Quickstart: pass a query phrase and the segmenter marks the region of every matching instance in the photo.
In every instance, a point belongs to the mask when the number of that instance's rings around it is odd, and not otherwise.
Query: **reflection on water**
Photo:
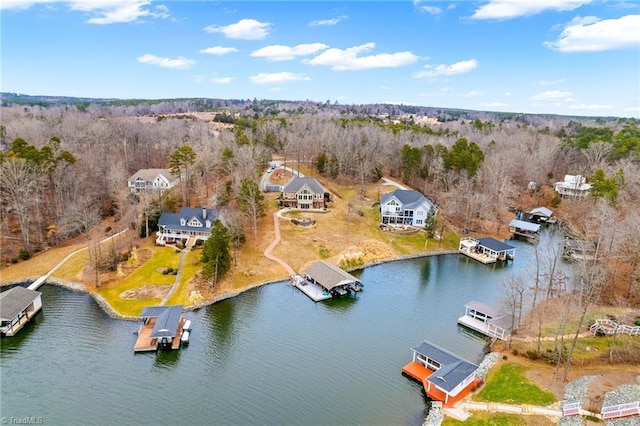
[[[499,283],[518,274],[530,274],[532,246],[517,242],[517,259],[505,266],[482,265],[457,255],[436,256],[383,264],[355,273],[366,284],[362,293],[317,304],[286,282],[264,286],[206,308],[184,314],[193,322],[189,346],[178,351],[133,355],[133,344],[139,323],[110,320],[88,296],[49,286],[42,287],[44,312],[15,338],[2,340],[0,351],[0,408],[3,416],[43,416],[47,424],[346,424],[420,425],[430,406],[419,384],[403,376],[400,369],[412,358],[411,348],[426,339],[476,363],[481,359],[486,342],[482,336],[458,325],[457,318],[464,313],[464,304],[473,299],[492,305],[499,297]]]

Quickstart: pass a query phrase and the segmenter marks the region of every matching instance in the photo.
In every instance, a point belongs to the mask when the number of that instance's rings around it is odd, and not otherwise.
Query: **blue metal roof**
[[[182,314],[183,305],[175,305],[173,306],[163,306],[145,307],[142,312],[141,316],[147,318],[156,317],[156,322],[152,331],[151,338],[174,337],[178,328]]]
[[[503,242],[494,239],[489,237],[488,237],[478,239],[479,245],[488,248],[497,252],[509,251],[515,249],[515,247]]]
[[[207,219],[212,225],[215,220],[219,218],[220,214],[220,210],[211,209],[195,208],[183,207],[179,213],[175,213],[163,212],[158,221],[158,226],[164,226],[169,229],[173,230],[188,231],[196,231],[201,230],[210,232],[211,226],[207,227],[206,224]],[[202,227],[190,226],[187,224],[194,218],[198,220],[203,225]],[[181,219],[185,219],[185,225],[181,225]]]
[[[412,349],[416,352],[440,364],[441,368],[429,376],[427,380],[445,391],[450,392],[474,372],[479,367],[425,340],[418,346]]]

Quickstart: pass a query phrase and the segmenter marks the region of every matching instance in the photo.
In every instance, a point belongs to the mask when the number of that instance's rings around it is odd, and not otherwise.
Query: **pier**
[[[499,260],[504,261],[509,260],[513,260],[515,256],[515,247],[503,242],[488,237],[477,239],[469,237],[465,237],[460,240],[458,251],[462,254],[482,263],[485,264],[495,263]]]
[[[487,336],[497,338],[503,340],[507,340],[513,327],[512,323],[513,319],[511,315],[507,315],[503,314],[496,309],[480,302],[472,301],[465,305],[465,314],[459,318],[457,322],[462,325],[479,332]]]

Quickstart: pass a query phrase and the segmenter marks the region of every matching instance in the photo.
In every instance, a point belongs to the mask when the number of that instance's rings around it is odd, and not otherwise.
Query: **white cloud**
[[[163,68],[180,69],[188,69],[195,65],[196,61],[182,57],[172,58],[164,58],[160,57],[150,54],[146,54],[137,58],[139,63],[155,65],[159,66]]]
[[[419,57],[410,52],[400,52],[389,54],[385,53],[366,56],[357,56],[361,53],[369,50],[375,48],[375,43],[370,42],[359,46],[355,46],[347,49],[330,48],[312,59],[304,62],[313,65],[321,65],[330,66],[332,70],[340,71],[351,70],[358,70],[378,68],[392,68],[407,65],[417,61]]]
[[[475,91],[470,91],[461,95],[460,96],[464,98],[471,98],[480,96],[484,94],[484,93],[485,92],[473,90]]]
[[[215,55],[224,55],[229,53],[238,52],[238,49],[232,47],[214,46],[215,47],[211,47],[200,50],[201,53],[203,53]]]
[[[462,61],[449,65],[441,64],[436,66],[426,65],[425,67],[426,71],[422,71],[414,73],[414,78],[424,78],[426,77],[431,78],[441,76],[449,76],[459,74],[468,73],[477,67],[478,63],[476,59],[469,59],[471,60]]]
[[[309,27],[320,26],[331,26],[336,25],[343,20],[347,19],[349,17],[345,15],[342,15],[335,18],[323,20],[317,20],[313,21],[308,24]]]
[[[266,22],[262,22],[252,19],[242,19],[236,23],[225,26],[210,25],[204,28],[204,31],[211,33],[221,33],[228,38],[250,40],[257,40],[264,39],[269,33],[269,27],[273,24]]]
[[[213,77],[209,80],[212,82],[218,84],[227,84],[233,81],[235,79],[232,77]]]
[[[297,56],[303,56],[310,55],[330,47],[321,43],[313,43],[311,44],[302,44],[291,47],[282,45],[273,45],[264,47],[251,53],[251,56],[264,58],[270,61],[281,61],[294,59]]]
[[[504,93],[504,97],[505,96],[509,97],[512,96],[512,93],[507,91],[507,92]]]
[[[613,108],[613,107],[609,105],[589,104],[576,104],[574,105],[569,105],[568,108],[574,110],[608,110]]]
[[[309,80],[311,79],[303,74],[296,74],[288,72],[280,72],[278,73],[261,73],[249,77],[250,81],[257,84],[276,84],[291,81],[298,81]]]
[[[498,108],[509,106],[508,105],[507,103],[499,102],[489,102],[491,103],[486,103],[482,104],[482,106],[491,108],[495,107],[499,107]]]
[[[564,82],[565,80],[563,77],[562,79],[552,80],[542,80],[537,83],[541,86],[547,86],[556,85]]]
[[[591,2],[591,0],[530,0],[526,1],[520,0],[490,0],[488,3],[483,5],[475,11],[471,18],[480,20],[487,19],[510,19],[522,16],[529,16],[539,14],[546,10],[565,11],[571,11],[583,5]]]
[[[437,6],[427,5],[422,4],[425,3],[423,0],[415,0],[413,1],[414,7],[415,7],[420,11],[427,13],[431,15],[438,15],[442,13],[443,12],[442,8],[441,8]]]
[[[146,7],[151,4],[151,0],[3,0],[0,4],[0,9],[27,9],[35,4],[40,4],[59,3],[68,5],[70,10],[83,12],[92,15],[86,22],[94,24],[107,24],[132,22],[142,17],[161,18],[167,18],[169,15],[169,10],[165,5],[160,5],[153,8]]]
[[[562,32],[557,40],[553,42],[545,42],[544,45],[549,48],[562,52],[572,52],[599,51],[630,48],[640,46],[640,15],[628,15],[615,19],[600,20],[594,17],[578,18],[573,20]]]
[[[573,101],[573,94],[570,92],[554,90],[550,90],[552,91],[547,91],[536,94],[531,97],[531,100],[536,101],[556,101],[569,102]]]

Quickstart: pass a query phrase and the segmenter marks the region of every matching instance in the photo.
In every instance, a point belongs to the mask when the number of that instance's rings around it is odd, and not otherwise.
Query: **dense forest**
[[[32,97],[3,94],[0,130],[0,160],[2,263],[15,262],[79,236],[87,236],[106,219],[146,232],[146,219],[156,217],[161,210],[175,210],[184,205],[239,209],[244,185],[258,181],[273,156],[313,167],[324,179],[359,187],[364,196],[368,184],[384,176],[395,178],[422,192],[439,205],[439,219],[461,230],[472,229],[495,234],[497,220],[521,205],[525,196],[533,196],[557,210],[565,228],[582,241],[597,242],[598,260],[585,266],[584,272],[608,303],[640,306],[640,122],[634,119],[569,117],[454,110],[398,105],[346,105],[308,102],[192,99],[148,101],[136,100],[97,100]],[[192,152],[180,190],[168,194],[158,205],[132,196],[126,186],[127,178],[140,169],[179,167],[177,153]],[[592,185],[591,196],[584,200],[543,198],[543,191],[567,174],[585,176]],[[533,181],[537,190],[528,189]]]

